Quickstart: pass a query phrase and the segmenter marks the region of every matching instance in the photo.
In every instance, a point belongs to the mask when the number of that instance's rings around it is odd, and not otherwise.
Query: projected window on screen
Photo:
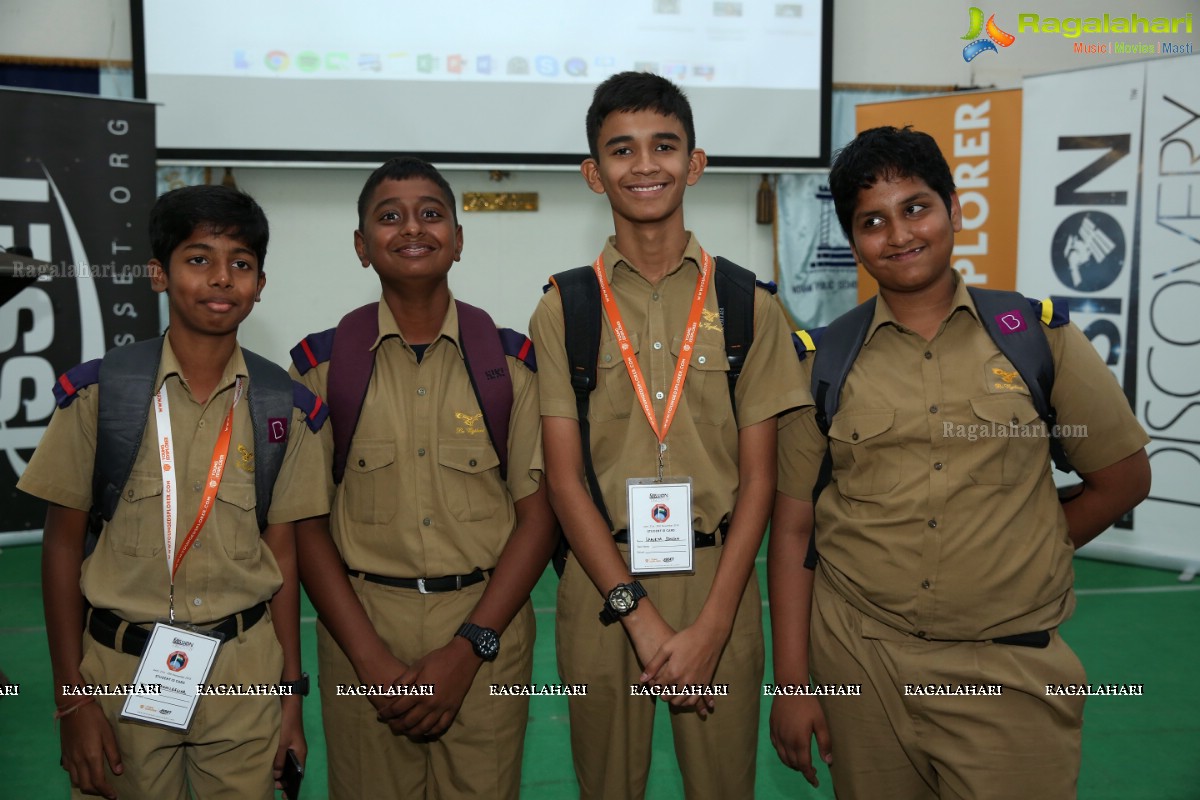
[[[210,0],[202,5],[161,0],[133,0],[139,89],[159,104],[159,146],[165,157],[353,160],[363,154],[417,151],[456,161],[569,162],[586,151],[582,120],[595,84],[621,70],[659,73],[685,88],[693,102],[700,145],[716,160],[747,167],[823,162],[828,91],[828,13],[823,0],[787,3],[741,0],[611,0],[602,3],[565,0],[441,0],[435,3],[290,0]]]

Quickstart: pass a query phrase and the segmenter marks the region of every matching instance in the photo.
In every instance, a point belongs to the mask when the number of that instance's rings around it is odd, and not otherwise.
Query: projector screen
[[[671,79],[686,90],[694,110],[698,146],[706,150],[713,166],[751,170],[828,165],[832,0],[777,2],[770,0],[439,0],[433,3],[307,0],[132,0],[136,95],[157,103],[158,154],[161,161],[376,163],[397,152],[418,153],[433,161],[476,165],[577,164],[587,151],[583,120],[595,86],[611,74],[626,70],[650,71]]]

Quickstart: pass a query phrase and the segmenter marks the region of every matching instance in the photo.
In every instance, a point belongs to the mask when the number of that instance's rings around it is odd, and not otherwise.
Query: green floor
[[[1077,560],[1078,611],[1062,631],[1081,658],[1093,683],[1144,683],[1144,697],[1091,698],[1087,705],[1079,796],[1082,800],[1198,800],[1200,789],[1200,581],[1181,585],[1173,573],[1081,560]],[[0,667],[21,690],[18,697],[0,697],[0,798],[67,798],[69,781],[58,767],[57,735],[51,717],[50,676],[39,584],[40,547],[18,547],[0,551]],[[577,794],[570,762],[566,700],[534,698],[526,743],[523,798],[534,800],[569,798]],[[760,798],[833,797],[828,772],[821,768],[822,789],[813,791],[799,776],[781,765],[770,746],[766,725],[770,705],[763,702],[756,795]],[[556,682],[553,635],[554,575],[548,572],[533,594],[539,629],[534,672],[535,682]],[[681,782],[674,761],[667,717],[660,713],[648,798],[682,798]],[[308,701],[305,713],[310,752],[304,797],[315,799],[324,796],[325,772],[319,702]],[[316,656],[313,611],[306,601],[302,631],[306,666],[315,673]]]

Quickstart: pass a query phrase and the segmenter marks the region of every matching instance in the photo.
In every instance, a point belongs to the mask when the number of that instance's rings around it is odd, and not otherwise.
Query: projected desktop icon
[[[558,75],[559,69],[558,62],[554,57],[546,55],[539,55],[535,61],[535,66],[538,74],[547,77],[554,77]]]
[[[688,65],[681,63],[669,63],[664,65],[661,76],[675,82],[679,82],[687,78],[688,70]]]
[[[349,67],[349,54],[345,52],[334,52],[326,54],[325,61],[325,68],[330,71],[346,71]]]
[[[283,71],[289,66],[290,60],[288,54],[282,51],[274,50],[267,53],[264,60],[265,65],[271,70],[277,72]]]
[[[447,72],[454,74],[461,74],[464,70],[466,63],[466,59],[458,53],[447,56],[446,64]]]
[[[527,75],[529,72],[529,65],[528,60],[522,57],[513,57],[508,60],[506,72],[510,75]]]
[[[479,74],[491,74],[493,67],[492,55],[481,55],[476,58],[476,72]]]
[[[614,56],[608,55],[598,56],[594,59],[594,65],[599,69],[609,69],[615,66],[616,60]]]
[[[581,77],[587,75],[587,63],[583,58],[569,58],[564,65],[564,70],[567,75],[574,77]]]
[[[233,63],[235,69],[242,70],[249,69],[250,63],[245,50],[236,50],[234,53]]]
[[[710,81],[715,77],[715,67],[712,65],[694,65],[692,71],[694,77]]]
[[[358,56],[358,64],[360,71],[365,71],[380,72],[382,69],[382,63],[380,55],[375,53],[365,53]]]
[[[305,51],[297,55],[297,66],[301,71],[308,72],[314,72],[320,69],[322,59],[318,53],[311,51]]]
[[[417,55],[417,72],[427,74],[434,72],[437,67],[437,58],[430,54],[425,53]]]

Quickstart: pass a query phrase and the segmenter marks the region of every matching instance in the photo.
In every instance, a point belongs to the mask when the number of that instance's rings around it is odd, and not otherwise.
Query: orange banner
[[[1015,290],[1020,182],[1021,116],[1021,90],[962,93],[937,97],[861,105],[857,107],[857,130],[889,125],[900,127],[910,125],[933,136],[951,168],[962,209],[963,230],[956,234],[952,262],[969,285],[998,289]],[[858,298],[860,302],[877,293],[877,284],[859,264],[858,269]]]

